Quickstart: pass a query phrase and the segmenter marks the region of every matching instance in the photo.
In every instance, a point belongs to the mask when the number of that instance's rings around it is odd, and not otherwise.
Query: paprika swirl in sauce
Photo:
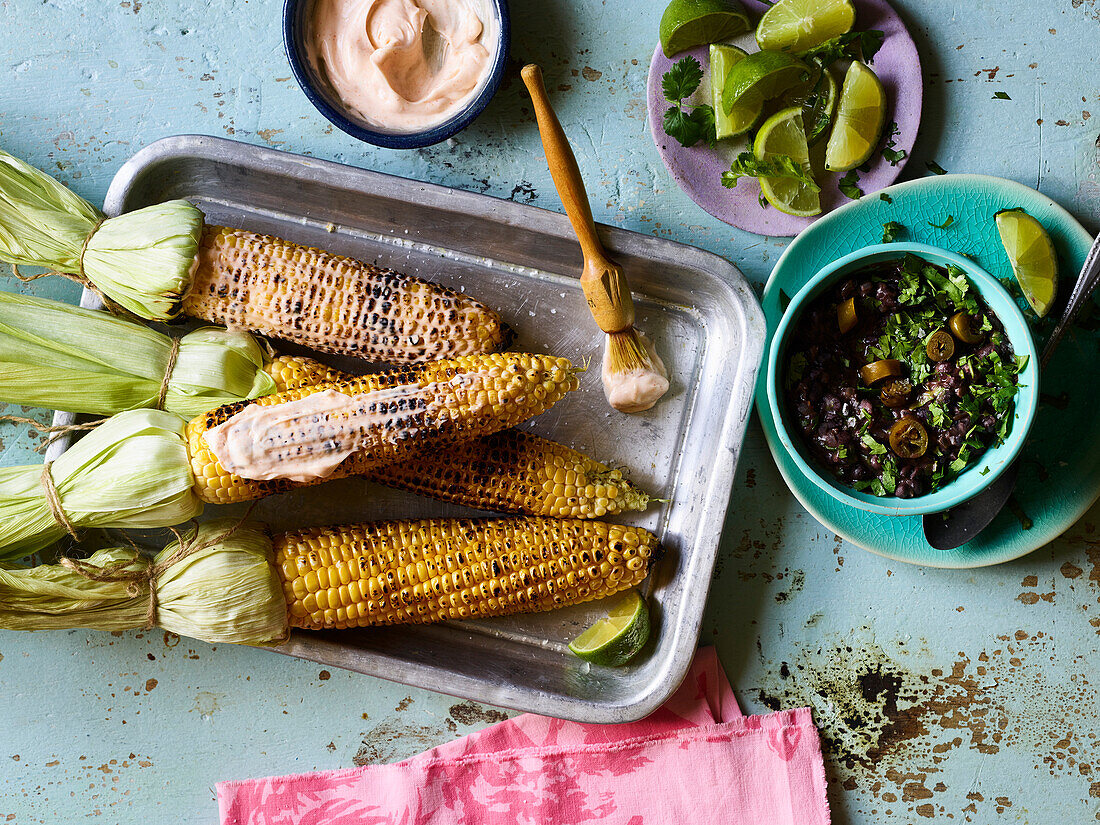
[[[939,267],[911,254],[896,260],[873,264],[849,274],[806,306],[792,330],[784,358],[781,377],[789,428],[800,436],[813,461],[843,484],[874,495],[910,498],[935,492],[976,461],[986,449],[1002,442],[1010,430],[1019,375],[1027,358],[1017,358],[999,320],[980,298],[960,269]]]

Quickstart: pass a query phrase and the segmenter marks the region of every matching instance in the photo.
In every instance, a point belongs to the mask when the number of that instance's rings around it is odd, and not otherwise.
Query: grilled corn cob
[[[539,612],[600,598],[641,583],[662,551],[656,537],[645,529],[602,522],[529,518],[504,519],[434,519],[380,522],[337,528],[316,528],[279,535],[274,540],[276,567],[282,580],[291,626],[308,629],[331,629],[500,616],[523,612]]]
[[[378,483],[418,494],[483,510],[512,513],[575,518],[597,518],[632,510],[646,510],[650,497],[620,473],[577,451],[535,435],[511,429],[488,436],[419,455],[414,459],[367,470],[366,477]],[[276,381],[276,391],[348,379],[352,377],[310,359],[292,356],[278,356],[268,367],[268,374]]]
[[[302,344],[318,350],[395,363],[413,363],[500,350],[508,344],[512,335],[497,314],[478,302],[449,288],[316,249],[299,246],[275,237],[210,225],[204,229],[193,282],[182,308],[186,315]]]
[[[343,441],[356,435],[363,446],[346,458],[327,479],[364,474],[367,470],[414,456],[417,451],[477,438],[514,425],[544,411],[577,386],[576,371],[567,359],[516,353],[498,353],[479,356],[467,356],[360,377],[345,383],[306,387],[248,402],[227,405],[194,418],[185,428],[190,460],[200,498],[211,503],[227,503],[252,500],[311,483],[278,479],[263,481],[246,479],[225,469],[211,450],[203,435],[210,429],[230,419],[251,405],[266,406],[288,403],[331,388],[349,396],[402,387],[429,394],[433,401],[425,406],[390,404],[385,427],[362,425],[330,415],[326,426],[343,427],[340,436],[312,446],[335,451],[343,446]],[[372,409],[367,412],[368,419],[383,414]]]

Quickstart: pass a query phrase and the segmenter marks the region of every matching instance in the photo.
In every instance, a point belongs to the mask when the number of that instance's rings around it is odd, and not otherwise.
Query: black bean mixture
[[[952,480],[991,446],[1002,443],[1010,430],[1019,375],[1027,359],[1016,357],[999,321],[977,295],[960,269],[943,269],[911,254],[902,258],[861,269],[827,291],[804,309],[789,339],[782,378],[791,430],[800,432],[812,457],[844,484],[875,495],[909,498],[930,493]]]

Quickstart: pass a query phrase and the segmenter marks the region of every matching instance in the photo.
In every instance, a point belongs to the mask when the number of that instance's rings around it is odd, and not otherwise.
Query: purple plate
[[[647,89],[649,121],[654,140],[665,165],[682,190],[703,209],[728,224],[753,233],[776,236],[794,236],[817,219],[790,216],[760,204],[760,188],[755,180],[743,178],[733,190],[723,187],[720,179],[738,153],[749,148],[744,137],[723,140],[715,150],[701,144],[686,148],[664,133],[662,125],[664,113],[670,105],[664,98],[660,80],[674,62],[688,55],[696,57],[708,72],[690,104],[710,103],[708,47],[702,46],[677,55],[671,60],[665,57],[658,44],[651,62]],[[889,105],[886,121],[888,130],[892,120],[897,126],[893,148],[906,152],[906,158],[893,165],[877,154],[868,172],[859,172],[859,188],[867,195],[895,182],[913,148],[919,126],[922,106],[923,85],[918,51],[901,18],[885,0],[853,0],[857,13],[855,29],[884,31],[884,43],[871,64],[886,89]],[[850,201],[837,187],[838,175],[828,173],[820,180],[823,215]],[[752,32],[730,42],[750,52],[757,50]],[[768,6],[757,0],[745,0],[746,7],[757,19]]]

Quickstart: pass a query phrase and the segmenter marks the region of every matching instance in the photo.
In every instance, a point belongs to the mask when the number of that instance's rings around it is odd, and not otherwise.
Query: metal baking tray
[[[655,339],[673,377],[673,388],[656,409],[634,417],[611,411],[603,396],[598,367],[603,336],[589,318],[578,280],[582,258],[566,217],[531,206],[212,137],[180,135],[153,143],[124,164],[110,186],[104,210],[113,215],[172,198],[187,198],[201,207],[210,222],[260,231],[358,258],[465,290],[499,311],[518,334],[514,349],[558,354],[594,366],[582,375],[581,388],[527,426],[535,432],[572,445],[608,463],[629,468],[632,478],[666,502],[646,513],[620,517],[659,533],[667,553],[645,584],[655,626],[650,643],[636,663],[616,669],[591,666],[568,653],[566,643],[603,610],[598,602],[543,614],[427,626],[324,632],[296,632],[278,652],[490,704],[585,722],[613,723],[638,719],[655,710],[679,685],[693,656],[761,358],[765,329],[759,304],[739,271],[725,259],[692,247],[612,227],[599,227],[610,254],[626,267],[634,290],[638,327]],[[275,530],[385,518],[475,515],[475,511],[390,490],[359,479],[346,479],[264,500],[253,513]],[[205,517],[241,512],[240,508],[208,506]],[[83,305],[99,306],[96,295],[85,292]],[[346,368],[355,364],[316,356]]]

